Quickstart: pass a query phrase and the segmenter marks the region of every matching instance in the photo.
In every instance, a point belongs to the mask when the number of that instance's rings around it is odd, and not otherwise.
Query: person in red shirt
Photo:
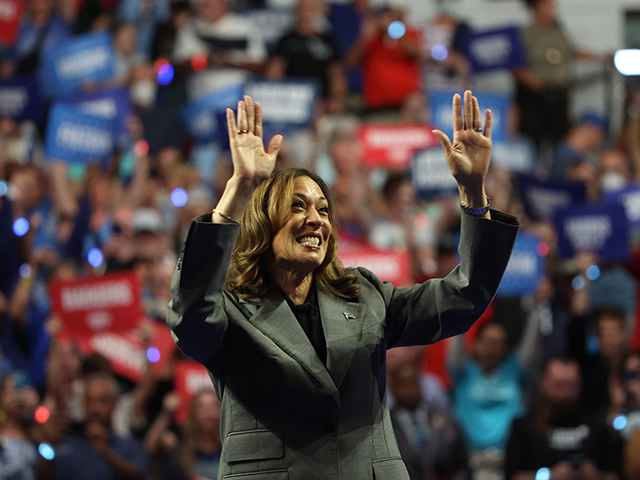
[[[404,10],[398,5],[390,4],[363,23],[360,37],[348,55],[346,61],[349,66],[360,64],[362,71],[363,94],[366,107],[371,110],[400,107],[408,95],[421,90],[422,86],[420,69],[421,51],[421,36],[419,30],[404,24]]]

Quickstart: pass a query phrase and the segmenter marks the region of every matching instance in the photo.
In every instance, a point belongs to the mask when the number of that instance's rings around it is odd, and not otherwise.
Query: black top
[[[312,285],[308,295],[303,304],[299,305],[294,304],[288,296],[283,291],[283,295],[297,320],[314,347],[315,350],[322,362],[326,365],[327,355],[326,343],[319,312],[315,285]]]

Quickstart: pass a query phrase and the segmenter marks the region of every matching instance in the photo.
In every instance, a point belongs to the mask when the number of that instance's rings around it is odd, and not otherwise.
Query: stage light
[[[4,196],[7,193],[8,189],[6,182],[2,180],[0,180],[0,196]]]
[[[41,456],[47,460],[53,460],[55,457],[55,451],[51,445],[47,443],[41,443],[38,448],[38,450]]]
[[[627,417],[624,415],[620,415],[615,418],[613,422],[613,426],[615,430],[619,431],[623,429],[627,426],[628,422]]]
[[[586,275],[589,280],[593,281],[599,278],[600,274],[600,270],[598,266],[596,265],[592,265],[587,268]]]
[[[174,78],[175,70],[173,66],[167,63],[160,68],[157,74],[157,83],[162,86],[165,86],[170,84]]]
[[[149,143],[143,140],[141,140],[136,143],[135,148],[135,152],[138,157],[144,157],[148,155],[149,151]]]
[[[388,33],[391,38],[397,39],[401,38],[405,35],[406,31],[406,27],[404,23],[400,21],[394,21],[389,25],[388,29]]]
[[[41,424],[46,423],[50,416],[50,412],[49,411],[46,407],[42,406],[41,406],[36,409],[34,416],[36,421]]]
[[[550,474],[550,470],[547,468],[539,468],[536,473],[535,480],[550,480],[551,475]]]
[[[24,236],[29,230],[30,226],[30,225],[27,219],[26,219],[22,217],[17,219],[16,219],[13,224],[13,230],[16,235],[20,237]]]
[[[572,286],[574,290],[578,291],[584,288],[585,286],[585,281],[583,277],[579,275],[573,278],[572,282]]]
[[[426,214],[422,213],[419,213],[414,219],[414,223],[415,227],[419,229],[423,229],[427,227],[429,224],[429,218]]]
[[[178,207],[178,208],[182,207],[186,205],[188,200],[188,194],[183,188],[177,188],[172,191],[171,196],[171,200],[174,206]]]
[[[617,51],[614,56],[614,64],[616,68],[622,75],[629,76],[640,75],[640,49],[623,49]]]
[[[437,44],[432,47],[431,52],[431,57],[437,61],[443,61],[447,59],[448,55],[448,49],[443,45],[441,44]]]
[[[170,65],[169,64],[168,60],[164,59],[158,59],[154,64],[154,70],[158,75],[164,69],[166,65]]]
[[[156,363],[160,360],[161,356],[159,349],[157,347],[151,346],[147,351],[147,359],[152,363]]]
[[[32,269],[31,268],[27,263],[23,263],[19,268],[19,273],[22,278],[26,278],[30,277],[32,273]]]
[[[549,247],[547,243],[545,242],[539,242],[536,247],[536,252],[538,256],[545,257],[549,252]]]
[[[99,248],[94,247],[90,249],[87,255],[87,259],[90,265],[95,268],[99,267],[102,263],[104,259],[103,254]]]
[[[196,72],[200,72],[206,69],[207,67],[207,59],[206,55],[202,54],[196,54],[192,57],[191,61],[191,65],[192,69]]]

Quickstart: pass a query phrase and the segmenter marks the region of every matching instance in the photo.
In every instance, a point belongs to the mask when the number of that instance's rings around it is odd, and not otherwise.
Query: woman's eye
[[[294,201],[292,204],[292,208],[304,208],[304,204],[302,202],[298,201]]]
[[[329,208],[327,207],[322,207],[317,210],[322,213],[327,214],[329,213]]]

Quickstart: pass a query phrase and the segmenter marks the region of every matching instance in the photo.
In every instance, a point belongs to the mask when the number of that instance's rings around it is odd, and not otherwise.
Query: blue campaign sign
[[[46,156],[51,159],[62,159],[70,162],[85,163],[95,161],[107,161],[113,153],[118,126],[115,118],[111,119],[86,113],[76,106],[61,104],[55,104],[50,113],[45,145]]]
[[[312,121],[315,115],[319,92],[319,88],[316,82],[305,80],[295,81],[274,82],[268,81],[250,81],[245,86],[245,94],[251,96],[256,101],[260,102],[262,106],[264,124],[275,128],[292,129],[307,127]]]
[[[560,258],[572,258],[577,251],[584,250],[594,251],[602,261],[623,261],[629,258],[628,223],[623,206],[617,205],[601,205],[582,204],[573,205],[557,210],[554,217],[554,222],[558,232],[558,243]]]
[[[544,258],[537,253],[537,248],[541,241],[539,238],[532,235],[520,233],[517,238],[506,270],[501,282],[497,295],[502,297],[517,296],[524,296],[535,292],[544,273]]]
[[[429,200],[435,197],[450,196],[458,193],[457,183],[449,169],[443,149],[439,147],[424,150],[417,152],[414,158],[411,169],[411,177],[417,193],[419,197],[424,199]]]
[[[110,119],[115,120],[118,126],[118,134],[122,133],[126,130],[128,117],[132,114],[131,104],[128,89],[125,87],[119,87],[92,93],[80,93],[70,96],[61,98],[58,103],[62,103],[75,106],[85,113]]]
[[[510,106],[510,100],[508,95],[488,92],[473,92],[477,98],[484,118],[484,113],[485,109],[490,109],[492,113],[492,139],[494,143],[504,142],[508,138],[507,125],[507,117]],[[431,120],[435,126],[452,138],[453,134],[452,103],[452,98],[455,93],[463,94],[463,91],[437,91],[435,90],[429,93],[429,100],[431,111]]]
[[[80,35],[44,51],[42,78],[42,90],[50,95],[57,96],[66,95],[74,92],[83,84],[87,82],[106,80],[116,76],[116,60],[112,46],[110,35],[106,33]]]
[[[506,28],[494,29],[487,31],[471,33],[467,35],[465,45],[464,52],[471,63],[472,71],[476,73],[500,69],[511,69],[525,66],[525,58],[524,49],[521,41],[519,29],[516,27],[508,27]]]
[[[44,120],[44,106],[43,101],[40,95],[37,80],[32,77],[16,77],[9,79],[4,79],[0,80],[0,117],[6,116],[18,121],[28,119],[40,122]]]
[[[562,180],[541,180],[531,176],[521,175],[519,181],[520,193],[524,209],[527,215],[535,220],[551,220],[556,210],[574,204],[578,204],[584,202],[586,197],[586,189],[584,183],[570,182]]]
[[[635,185],[616,192],[607,193],[605,196],[605,203],[610,204],[615,204],[623,206],[624,208],[627,219],[630,225],[634,226],[640,226],[640,186]]]
[[[236,110],[237,102],[242,99],[244,86],[239,84],[209,94],[184,106],[181,110],[179,114],[180,119],[187,130],[194,139],[199,143],[207,143],[219,138],[222,134],[226,134],[225,112],[227,107]]]

